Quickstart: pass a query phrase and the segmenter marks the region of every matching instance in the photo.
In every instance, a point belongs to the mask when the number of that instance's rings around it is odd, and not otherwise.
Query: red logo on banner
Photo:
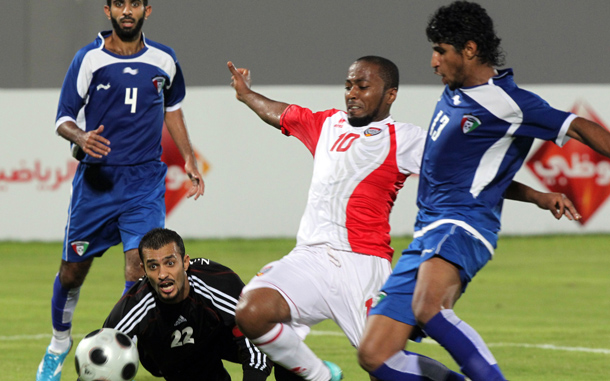
[[[164,124],[162,136],[162,143],[163,151],[161,159],[167,165],[168,169],[165,183],[166,185],[165,203],[166,207],[166,215],[169,215],[174,208],[184,199],[186,194],[191,187],[192,183],[184,171],[184,166],[185,162]],[[193,148],[198,167],[202,177],[208,172],[210,167],[208,162]]]
[[[582,217],[579,222],[583,225],[589,220],[610,195],[610,160],[578,141],[572,139],[561,148],[551,142],[545,142],[526,163],[530,169],[546,186],[550,191],[563,193],[572,200]],[[601,120],[588,105],[576,103],[571,110],[574,114],[580,115],[607,128]]]

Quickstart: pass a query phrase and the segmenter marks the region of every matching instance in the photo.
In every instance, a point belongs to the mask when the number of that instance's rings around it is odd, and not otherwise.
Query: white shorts
[[[333,319],[344,332],[353,346],[357,347],[362,336],[367,314],[371,307],[373,299],[388,277],[391,272],[391,263],[386,259],[379,257],[335,250],[325,246],[298,246],[283,258],[267,265],[244,287],[243,293],[256,288],[273,288],[280,292],[290,307],[292,320],[291,324],[303,340],[309,331],[309,327],[327,319]]]

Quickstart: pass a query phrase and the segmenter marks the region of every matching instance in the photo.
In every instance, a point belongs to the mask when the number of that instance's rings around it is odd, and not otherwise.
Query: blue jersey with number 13
[[[519,88],[513,80],[512,69],[501,71],[486,84],[473,87],[450,90],[447,85],[438,103],[432,118],[425,145],[420,177],[417,202],[419,209],[415,230],[427,229],[453,221],[461,221],[475,228],[495,247],[500,226],[501,211],[504,192],[523,163],[535,138],[552,141],[561,146],[567,141],[566,132],[575,115],[555,109],[537,95]]]

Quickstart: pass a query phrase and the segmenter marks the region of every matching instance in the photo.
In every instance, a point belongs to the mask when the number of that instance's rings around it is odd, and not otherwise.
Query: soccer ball
[[[80,381],[120,381],[133,380],[137,372],[139,365],[139,357],[136,345],[127,335],[115,329],[107,328],[103,328],[92,332],[85,336],[78,345],[75,352],[75,367]]]

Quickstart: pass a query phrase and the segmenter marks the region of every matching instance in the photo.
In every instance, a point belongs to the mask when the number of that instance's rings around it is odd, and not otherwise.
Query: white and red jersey
[[[295,136],[307,147],[314,157],[314,169],[306,208],[301,221],[297,237],[297,245],[328,245],[334,249],[381,257],[391,260],[393,253],[390,243],[390,231],[389,216],[398,192],[409,175],[419,173],[426,132],[416,125],[396,122],[390,117],[363,127],[354,127],[349,124],[346,113],[335,109],[314,113],[308,109],[291,104],[281,116],[281,131],[288,136]]]

